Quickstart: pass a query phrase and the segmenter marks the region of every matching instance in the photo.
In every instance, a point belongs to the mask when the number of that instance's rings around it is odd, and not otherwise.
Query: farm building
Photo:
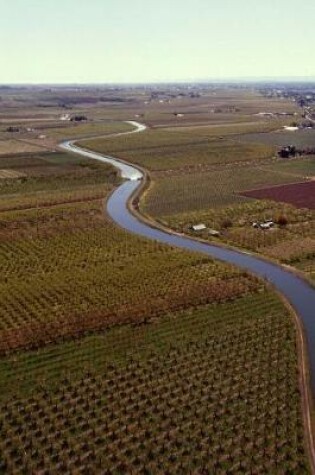
[[[204,224],[196,224],[198,225],[193,225],[192,228],[193,231],[201,231],[206,229],[206,225]]]
[[[71,122],[79,122],[86,121],[89,119],[84,115],[74,115],[76,116],[72,116],[70,119]]]
[[[63,121],[70,121],[71,117],[70,118],[70,114],[63,114],[62,116],[61,114],[60,120]]]
[[[263,229],[269,229],[273,227],[274,226],[274,222],[272,221],[267,221],[265,222],[260,224],[260,228]]]
[[[283,128],[287,131],[293,131],[291,132],[299,130],[299,127],[297,126],[283,126]]]
[[[7,126],[6,132],[14,133],[19,132],[20,132],[20,128],[18,127],[13,126],[9,126],[8,128]]]
[[[274,222],[270,220],[271,221],[262,222],[264,223],[254,222],[251,227],[258,228],[265,230],[270,229],[274,226]]]

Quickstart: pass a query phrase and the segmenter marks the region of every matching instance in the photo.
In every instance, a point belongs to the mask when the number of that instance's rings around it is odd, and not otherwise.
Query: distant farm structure
[[[83,122],[88,120],[88,118],[84,115],[74,115],[76,116],[72,116],[70,119],[71,122]]]
[[[308,155],[315,155],[315,149],[314,147],[310,147],[302,149],[300,149],[292,145],[288,145],[281,148],[278,152],[278,156],[281,158],[293,158],[297,156]]]

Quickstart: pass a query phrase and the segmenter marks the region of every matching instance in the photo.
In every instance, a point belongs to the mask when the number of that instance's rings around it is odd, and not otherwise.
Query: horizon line
[[[245,76],[243,77],[228,77],[220,78],[198,79],[159,80],[141,81],[104,81],[106,82],[99,81],[91,82],[87,81],[79,82],[72,81],[42,82],[32,82],[0,82],[0,87],[21,86],[89,86],[135,85],[181,84],[188,84],[235,83],[276,82],[315,82],[315,76],[283,76],[285,77],[277,76]]]

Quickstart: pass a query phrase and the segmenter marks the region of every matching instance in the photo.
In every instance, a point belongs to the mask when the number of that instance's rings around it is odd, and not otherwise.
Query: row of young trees
[[[177,339],[176,332],[164,349],[151,350],[146,356],[135,353],[122,364],[111,363],[102,370],[91,370],[80,378],[65,377],[55,390],[46,389],[45,384],[30,396],[1,403],[0,448],[1,457],[0,468],[10,473],[71,471],[114,473],[252,473],[309,473],[304,443],[295,348],[295,331],[290,319],[282,310],[257,317],[222,321],[218,325],[211,319],[202,327],[202,338],[188,332],[185,339]],[[196,319],[192,327],[199,328]]]

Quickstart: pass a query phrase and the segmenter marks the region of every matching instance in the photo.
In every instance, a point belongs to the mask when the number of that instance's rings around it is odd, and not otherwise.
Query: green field
[[[167,127],[165,130],[178,132],[192,135],[200,137],[215,137],[245,135],[245,138],[249,134],[272,132],[281,129],[283,125],[286,125],[288,121],[284,119],[268,120],[263,120],[256,117],[248,117],[248,121],[239,122],[235,121],[221,121],[213,120],[213,124],[211,120],[202,125],[194,124],[188,125],[182,124],[179,122],[176,127]]]
[[[243,135],[242,140],[247,143],[259,143],[269,145],[281,146],[294,145],[299,148],[315,147],[315,130],[313,129],[311,130],[301,130],[294,132],[283,131],[275,132]]]
[[[142,208],[144,212],[158,217],[165,216],[192,211],[192,212],[212,209],[219,209],[236,204],[237,205],[243,203],[253,201],[248,198],[241,196],[239,192],[251,189],[261,188],[268,185],[274,185],[294,182],[298,179],[294,176],[286,175],[270,170],[268,166],[262,167],[255,165],[246,166],[228,167],[200,173],[190,173],[174,174],[162,176],[152,176],[152,182],[150,190],[146,194],[142,201]]]
[[[219,302],[236,297],[257,287],[255,281],[228,266],[216,263],[208,259],[143,240],[116,229],[103,218],[101,202],[59,206],[49,209],[1,213],[2,241],[1,264],[4,280],[0,287],[1,303],[1,320],[0,324],[1,340],[0,348],[2,352],[11,348],[47,343],[55,338],[74,335],[124,322],[142,322],[162,314],[169,309],[185,308],[207,302]]]
[[[315,161],[314,157],[310,158],[305,158],[293,159],[286,161],[280,160],[273,164],[264,166],[264,170],[272,171],[276,173],[280,173],[283,175],[289,175],[294,176],[295,180],[312,177],[313,179],[315,176]]]
[[[195,232],[192,231],[191,226],[201,222],[205,224],[208,228],[197,235],[208,240],[225,243],[252,251],[257,252],[297,267],[304,266],[311,275],[315,271],[315,250],[314,233],[315,227],[314,212],[309,210],[300,210],[288,205],[265,201],[246,203],[213,209],[183,213],[160,217],[159,221],[166,225],[170,226],[178,231],[187,233],[196,236]],[[252,227],[252,222],[273,220],[276,224],[281,217],[285,217],[288,223],[284,226],[276,225],[269,233]],[[215,229],[220,233],[219,237],[214,238],[209,235],[209,229]]]
[[[114,138],[83,141],[82,145],[97,151],[111,154],[130,161],[153,171],[158,171],[189,168],[196,169],[214,165],[265,159],[274,156],[274,148],[269,146],[253,144],[244,144],[237,140],[227,138],[223,141],[214,137],[203,137],[193,133],[183,133],[179,130],[156,129],[132,136],[126,136],[119,139]]]
[[[314,268],[314,214],[310,211],[241,197],[238,192],[261,186],[299,181],[314,173],[312,160],[277,161],[275,144],[246,142],[248,134],[274,131],[293,118],[256,116],[261,111],[296,113],[297,105],[291,101],[267,99],[252,89],[206,86],[194,95],[191,89],[172,87],[168,90],[138,87],[115,90],[100,87],[83,90],[20,90],[3,92],[0,137],[7,140],[5,129],[8,124],[29,125],[47,136],[39,151],[4,154],[0,158],[0,377],[0,474],[174,474],[306,474],[310,473],[303,413],[300,358],[297,329],[291,312],[267,284],[241,270],[196,253],[190,253],[132,235],[116,227],[106,214],[106,199],[122,181],[113,168],[105,164],[52,150],[64,138],[80,138],[86,146],[135,162],[150,170],[151,185],[140,202],[140,210],[169,226],[189,234],[191,225],[201,222],[221,232],[218,238],[210,237],[208,230],[199,237],[242,247],[278,257],[312,275]],[[127,125],[116,121],[134,119],[152,126],[144,134],[84,140],[88,137],[129,130]],[[287,217],[287,223],[268,234],[252,228],[252,219]],[[88,115],[88,124],[60,124],[60,114],[66,112]]]
[[[170,310],[176,310],[206,303],[229,300],[258,289],[256,280],[229,266],[224,265],[198,255],[188,253],[136,237],[116,228],[105,216],[104,204],[100,198],[107,196],[119,182],[116,172],[108,165],[63,154],[46,153],[38,156],[16,156],[12,158],[12,167],[15,171],[24,170],[26,177],[14,179],[3,179],[0,183],[0,209],[1,263],[3,280],[0,286],[0,330],[1,336],[0,351],[46,344],[58,338],[72,336],[126,322],[145,322]]]
[[[114,169],[108,165],[100,164],[96,161],[88,161],[69,154],[45,152],[32,154],[7,155],[0,158],[0,169],[24,174],[15,180],[0,178],[0,210],[4,211],[51,206],[56,204],[76,202],[104,198],[114,185],[120,181]]]
[[[4,140],[0,140],[0,156],[3,155],[19,153],[29,153],[40,152],[42,149],[41,144],[36,145],[38,144],[26,143],[26,142],[14,139],[10,138],[12,139]]]
[[[7,389],[0,405],[2,419],[1,432],[2,471],[17,472],[47,470],[52,473],[81,470],[89,473],[107,470],[111,473],[188,473],[194,472],[239,473],[309,473],[305,451],[297,373],[296,338],[292,320],[274,294],[263,292],[254,296],[243,297],[232,303],[208,306],[163,317],[157,323],[139,327],[119,327],[99,336],[84,338],[77,342],[55,346],[32,353],[26,353],[2,360],[0,384]]]
[[[113,138],[88,141],[85,145],[98,151],[110,153],[143,166],[151,171],[151,179],[150,186],[140,202],[140,209],[146,214],[157,218],[164,224],[181,232],[190,232],[192,224],[205,223],[208,228],[218,230],[221,234],[219,241],[259,252],[273,258],[280,258],[284,262],[305,269],[311,277],[314,273],[314,212],[303,210],[296,212],[294,208],[279,202],[275,203],[262,203],[240,195],[244,191],[306,180],[314,177],[314,159],[302,157],[285,161],[275,157],[275,150],[271,146],[272,142],[258,143],[255,138],[252,149],[244,147],[248,135],[240,134],[217,137],[208,135],[209,126],[194,127],[155,129],[134,137],[126,137],[121,141]],[[254,221],[275,220],[284,215],[289,226],[272,230],[269,234],[259,232],[251,227]],[[271,133],[260,133],[254,137],[270,137]],[[201,237],[213,240],[205,230]],[[226,220],[230,221],[228,227],[223,226]],[[300,242],[299,252],[297,249],[296,242]],[[280,132],[273,136],[283,136]]]
[[[56,126],[54,122],[51,127],[47,127],[44,123],[40,131],[50,137],[54,138],[59,141],[66,139],[71,139],[80,138],[85,136],[106,135],[129,131],[133,129],[133,126],[130,125],[123,122],[109,122],[93,121],[91,122],[74,124],[71,122],[66,122],[67,125],[60,123]]]

